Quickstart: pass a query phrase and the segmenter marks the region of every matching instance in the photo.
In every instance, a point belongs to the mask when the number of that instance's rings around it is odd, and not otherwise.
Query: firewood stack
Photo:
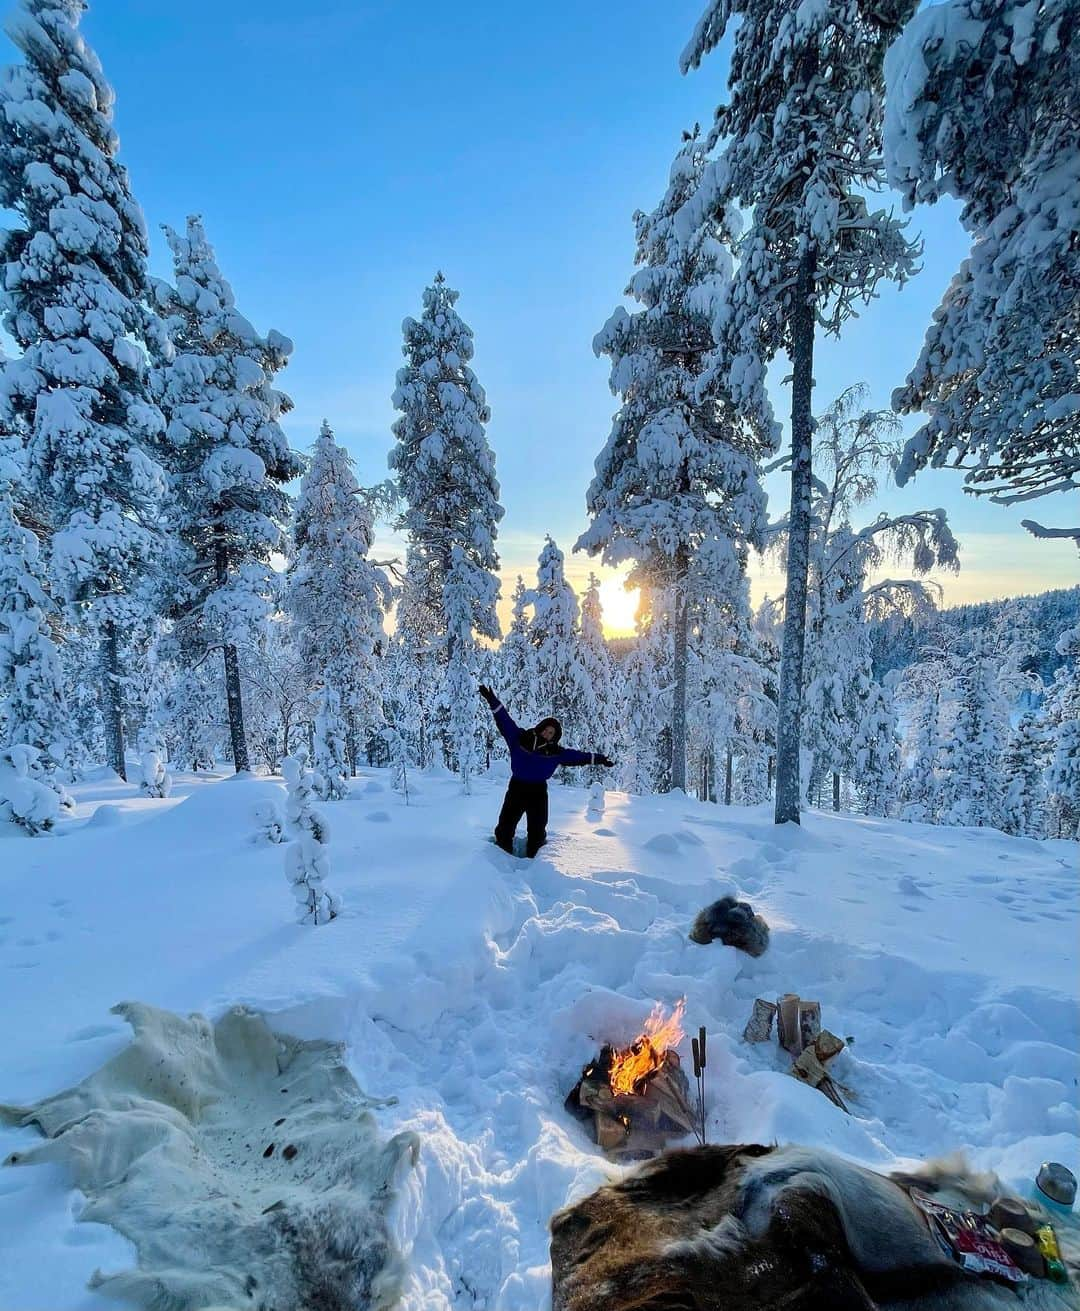
[[[595,1140],[604,1151],[619,1159],[644,1159],[663,1151],[670,1138],[695,1132],[695,1115],[689,1103],[689,1082],[682,1069],[678,1054],[672,1048],[665,1052],[660,1066],[648,1074],[631,1094],[618,1094],[612,1090],[609,1079],[613,1048],[604,1046],[597,1060],[585,1067],[579,1080],[566,1099],[565,1109],[591,1126]]]
[[[820,1003],[801,999],[797,994],[787,993],[773,1002],[758,998],[743,1033],[744,1040],[750,1042],[768,1042],[775,1022],[778,1043],[793,1057],[792,1075],[820,1091],[844,1111],[849,1111],[827,1069],[827,1063],[846,1047],[844,1041],[828,1030],[821,1028]]]

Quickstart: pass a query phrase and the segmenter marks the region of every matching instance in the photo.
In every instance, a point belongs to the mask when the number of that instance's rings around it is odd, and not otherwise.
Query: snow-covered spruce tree
[[[450,571],[445,582],[443,599],[448,657],[442,694],[449,728],[449,760],[461,777],[465,793],[470,793],[472,779],[479,770],[481,758],[479,749],[481,704],[476,694],[479,652],[474,634],[478,631],[490,637],[499,586],[497,577],[474,564],[461,545],[455,543],[452,550]]]
[[[13,822],[32,835],[50,830],[61,812],[66,796],[43,767],[38,752],[30,746],[20,744],[0,748],[0,823]]]
[[[395,592],[398,601],[394,634],[389,644],[383,693],[385,716],[401,734],[411,761],[424,770],[434,762],[437,748],[445,737],[446,726],[440,719],[441,656],[445,652],[440,615],[435,614],[416,593],[423,571],[411,567],[415,552],[410,548],[406,554],[405,577]]]
[[[672,694],[673,646],[670,617],[672,609],[669,594],[642,587],[636,623],[636,638],[628,655],[619,664],[619,678],[622,694],[619,710],[616,760],[619,766],[618,786],[622,790],[640,795],[671,791],[671,720],[670,699]]]
[[[575,545],[616,566],[629,559],[638,562],[630,580],[667,591],[672,601],[673,679],[670,699],[671,787],[685,790],[688,653],[695,557],[705,542],[713,544],[714,566],[723,544],[725,569],[711,569],[710,586],[735,589],[744,571],[748,545],[759,543],[764,524],[765,498],[759,482],[759,463],[772,447],[755,422],[737,415],[720,383],[719,371],[703,378],[704,361],[714,346],[709,324],[716,305],[729,293],[730,257],[719,239],[719,226],[709,218],[681,232],[675,217],[701,185],[706,150],[696,134],[687,138],[672,166],[668,190],[654,212],[635,214],[638,267],[625,291],[642,306],[631,314],[619,306],[594,340],[594,351],[612,359],[610,386],[622,402],[586,497],[592,523]]]
[[[62,804],[66,795],[56,775],[68,762],[69,735],[60,658],[49,622],[56,609],[48,595],[37,535],[17,519],[15,496],[20,477],[20,453],[15,439],[0,439],[0,747],[30,746],[35,779],[55,789]]]
[[[599,580],[590,572],[587,589],[581,599],[580,643],[585,675],[592,697],[591,721],[583,727],[592,742],[615,743],[618,735],[618,697],[615,685],[615,668],[613,658],[603,631],[603,614],[599,591]],[[592,768],[595,774],[604,774],[602,768],[598,766]]]
[[[152,717],[144,725],[137,736],[137,749],[139,757],[140,789],[144,796],[155,798],[166,798],[171,791],[172,779],[167,767],[167,750],[160,724]]]
[[[885,137],[889,178],[909,206],[949,196],[962,202],[961,218],[973,244],[934,315],[916,366],[892,399],[900,411],[926,413],[926,422],[908,441],[898,478],[902,484],[924,466],[965,468],[967,490],[1008,504],[1076,488],[1080,480],[1080,324],[1076,311],[1080,266],[1076,211],[1080,182],[1080,37],[1074,0],[947,0],[915,15],[885,61],[888,101]],[[1080,535],[1080,528],[1049,530],[1026,523],[1037,535]]]
[[[1052,759],[1046,775],[1046,789],[1049,797],[1050,835],[1059,838],[1080,838],[1080,720],[1072,719],[1062,723],[1057,732]]]
[[[401,793],[405,804],[409,805],[409,750],[405,737],[394,724],[388,723],[380,730],[380,736],[386,748],[391,772],[393,790]]]
[[[292,754],[302,741],[310,742],[313,732],[311,691],[291,624],[284,618],[274,617],[265,626],[256,645],[243,649],[241,661],[241,676],[247,714],[246,727],[253,754],[270,773],[278,772],[283,756]]]
[[[870,681],[860,700],[853,743],[853,782],[861,813],[887,818],[893,811],[898,793],[901,758],[896,712],[889,691],[878,682]]]
[[[691,650],[689,737],[699,798],[731,804],[735,798],[735,776],[745,770],[758,772],[764,763],[763,745],[775,731],[775,706],[766,691],[770,676],[761,659],[761,650],[751,628],[748,585],[745,577],[740,588],[710,599],[707,585],[700,588],[706,599],[697,606],[690,640]],[[750,799],[757,787],[748,781],[743,791],[744,799]],[[698,569],[705,564],[704,552],[697,562]]]
[[[258,845],[279,845],[286,841],[285,817],[281,808],[274,800],[266,800],[257,803],[253,808],[252,817],[254,825],[252,841]]]
[[[536,587],[527,594],[533,612],[529,633],[535,661],[535,701],[541,713],[559,718],[568,741],[593,739],[597,725],[594,690],[586,667],[580,632],[580,608],[576,594],[565,578],[564,555],[549,535],[539,556]]]
[[[949,690],[954,702],[952,722],[945,733],[940,758],[940,822],[948,825],[1001,827],[1004,819],[1004,783],[1001,770],[1008,726],[1008,709],[998,684],[998,670],[995,655],[976,637],[967,656],[956,662],[951,672]]]
[[[349,455],[335,440],[331,429],[324,419],[296,501],[293,528],[293,556],[289,571],[287,601],[311,686],[322,683],[336,695],[345,723],[345,740],[349,769],[355,774],[361,751],[382,722],[382,665],[379,651],[384,642],[383,617],[391,602],[392,590],[387,574],[370,559],[376,506],[380,501],[379,493],[360,489]],[[320,773],[318,751],[314,765]]]
[[[154,293],[175,350],[172,359],[154,373],[154,386],[166,416],[172,528],[184,546],[183,571],[172,600],[176,642],[187,665],[197,664],[218,648],[223,654],[227,709],[234,767],[238,772],[250,769],[238,648],[255,644],[265,623],[277,586],[270,555],[281,546],[290,503],[282,487],[302,469],[277,421],[292,407],[288,397],[271,386],[274,375],[286,364],[293,344],[274,330],[263,336],[236,309],[232,289],[220,272],[198,216],[190,216],[183,236],[165,228],[174,261],[175,286],[156,281]]]
[[[514,715],[521,723],[536,723],[542,713],[537,703],[538,674],[535,649],[530,637],[530,618],[528,611],[530,595],[519,575],[513,593],[511,622],[498,651],[498,671],[496,687],[503,702],[512,709]]]
[[[68,718],[67,723],[68,749],[62,773],[65,782],[79,781],[88,767],[107,759],[106,738],[104,716],[99,694],[100,684],[94,676],[100,663],[100,646],[94,635],[75,625],[66,624],[58,650],[63,676],[63,689]]]
[[[1002,827],[1005,832],[1025,837],[1042,838],[1045,832],[1044,808],[1046,800],[1044,781],[1045,766],[1043,760],[1045,747],[1034,712],[1029,711],[1020,718],[1010,734],[1002,764],[1005,787]]]
[[[227,731],[223,712],[224,699],[216,681],[221,676],[204,664],[194,669],[179,670],[162,703],[161,714],[173,742],[172,756],[176,764],[192,772],[213,770],[217,752]]]
[[[940,688],[935,681],[922,687],[921,695],[915,692],[914,686],[904,688],[910,708],[910,756],[900,775],[898,798],[898,814],[901,819],[908,822],[935,823],[940,815],[940,791],[939,768],[942,747],[940,723]]]
[[[424,294],[421,320],[407,318],[403,323],[405,366],[398,371],[392,404],[402,413],[392,426],[396,444],[388,458],[404,508],[398,524],[408,536],[407,586],[413,619],[424,615],[433,628],[424,651],[444,671],[439,701],[457,717],[444,736],[444,758],[472,766],[471,748],[456,739],[456,731],[474,710],[475,690],[470,684],[475,635],[495,640],[499,635],[496,534],[502,515],[494,459],[483,429],[490,416],[484,392],[469,364],[473,354],[473,334],[454,309],[458,295],[440,273]],[[470,709],[457,706],[456,697],[467,695]]]
[[[884,279],[902,283],[914,273],[917,250],[890,213],[870,210],[866,201],[885,183],[881,150],[882,68],[885,51],[916,7],[916,0],[897,0],[876,8],[848,0],[824,0],[811,6],[799,0],[710,0],[681,59],[684,72],[695,66],[720,43],[732,21],[738,19],[728,80],[730,100],[718,109],[709,144],[721,149],[679,222],[686,230],[699,225],[704,214],[718,214],[734,247],[737,263],[731,288],[717,303],[712,329],[718,344],[710,367],[726,380],[737,408],[777,434],[765,386],[767,364],[781,351],[791,360],[791,501],[783,648],[780,677],[775,822],[799,822],[801,715],[812,490],[812,407],[814,342],[817,329],[836,335]]]
[[[349,796],[349,757],[346,745],[348,729],[337,688],[329,683],[325,683],[319,695],[313,730],[313,776],[316,795],[322,800],[339,800]]]
[[[53,528],[50,559],[58,596],[100,644],[101,695],[110,766],[125,777],[122,645],[140,607],[133,594],[137,580],[155,568],[162,553],[155,520],[164,485],[162,471],[149,452],[161,435],[162,417],[147,391],[147,341],[162,345],[159,326],[145,307],[147,242],[143,218],[116,157],[118,142],[112,123],[113,94],[97,58],[77,31],[84,5],[78,0],[23,0],[6,29],[26,62],[4,69],[0,82],[0,204],[19,220],[0,237],[2,323],[22,350],[21,358],[5,362],[0,387],[2,408],[27,430],[27,471],[32,489],[48,499]]]
[[[341,909],[341,901],[325,887],[325,881],[329,872],[328,851],[329,831],[324,817],[314,804],[315,793],[314,778],[307,766],[306,752],[302,751],[281,761],[287,789],[285,813],[290,840],[285,853],[286,877],[291,886],[296,905],[296,919],[301,924],[322,924],[334,919]]]
[[[1046,776],[1047,804],[1047,833],[1052,837],[1069,838],[1080,837],[1080,696],[1080,625],[1068,629],[1056,640],[1055,649],[1064,662],[1057,668],[1046,696],[1039,724],[1053,750]]]
[[[894,469],[899,458],[898,421],[890,414],[865,408],[865,387],[848,388],[817,421],[815,469],[809,549],[807,627],[804,662],[806,683],[802,718],[803,748],[813,753],[809,793],[821,805],[831,775],[833,809],[841,808],[841,778],[855,770],[855,737],[864,711],[882,710],[873,686],[869,622],[887,615],[924,615],[934,609],[934,593],[921,579],[934,568],[957,569],[957,545],[942,510],[918,510],[896,516],[883,512],[859,530],[850,523],[853,512],[877,493],[882,472]],[[888,559],[905,562],[916,577],[868,582],[869,573]],[[787,545],[787,525],[779,524],[776,539]]]

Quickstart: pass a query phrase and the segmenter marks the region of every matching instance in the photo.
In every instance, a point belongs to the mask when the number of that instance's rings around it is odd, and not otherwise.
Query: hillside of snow
[[[399,1101],[376,1114],[384,1131],[417,1130],[423,1147],[394,1219],[410,1263],[406,1308],[534,1311],[548,1300],[547,1221],[554,1210],[598,1185],[612,1170],[562,1102],[601,1040],[629,1041],[655,1002],[687,998],[687,1027],[709,1027],[708,1130],[710,1140],[794,1141],[827,1147],[873,1167],[959,1149],[1022,1188],[1046,1157],[1080,1168],[1078,952],[1076,845],[819,813],[778,831],[766,809],[723,808],[682,798],[609,795],[602,819],[586,820],[584,790],[552,787],[552,841],[534,863],[508,857],[487,842],[504,780],[482,779],[465,798],[455,777],[422,775],[407,807],[381,771],[364,771],[349,799],[329,804],[331,887],[346,899],[343,916],[320,928],[295,925],[281,847],[253,843],[255,803],[283,791],[275,779],[181,779],[168,800],[147,800],[110,777],[77,787],[78,810],[52,837],[30,840],[9,830],[0,841],[0,975],[6,1004],[0,1102],[26,1103],[80,1081],[128,1043],[127,1027],[108,1008],[125,999],[215,1017],[237,1002],[266,1011],[279,1031],[346,1042],[350,1068],[366,1093]],[[0,1171],[0,1229],[9,1255],[0,1264],[0,1307],[29,1311],[81,1311],[113,1305],[85,1288],[94,1269],[118,1270],[132,1262],[132,1247],[108,1227],[78,1223],[81,1200],[56,1167]],[[754,999],[788,991],[821,1001],[823,1023],[851,1042],[833,1066],[853,1114],[788,1076],[776,1045],[746,1046],[740,1036]],[[695,911],[729,890],[751,901],[772,927],[771,949],[760,959],[686,939]],[[31,1130],[0,1131],[0,1158],[35,1141]]]

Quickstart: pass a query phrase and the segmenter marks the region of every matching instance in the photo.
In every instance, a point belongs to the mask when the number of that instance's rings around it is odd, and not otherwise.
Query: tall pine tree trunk
[[[733,754],[730,748],[726,751],[725,772],[725,805],[732,805],[733,777]]]
[[[799,822],[800,802],[800,750],[812,487],[812,410],[816,251],[809,244],[800,257],[797,275],[792,334],[792,362],[793,366],[791,496],[784,627],[781,660],[777,731],[775,823]]]
[[[249,771],[250,767],[244,722],[238,653],[234,644],[226,643],[223,649],[227,704],[234,768],[237,773]],[[222,586],[227,580],[228,560],[227,549],[222,543],[216,547],[215,560],[217,582]]]
[[[685,547],[677,551],[674,596],[674,682],[671,729],[671,788],[686,791],[686,767],[687,745],[686,712],[688,669],[688,555]]]
[[[121,667],[118,635],[115,627],[110,621],[103,628],[101,655],[105,686],[104,722],[108,765],[126,782],[125,748],[123,714],[123,672]]]
[[[832,807],[835,812],[839,812],[841,808],[841,776],[839,772],[834,771],[832,775]]]

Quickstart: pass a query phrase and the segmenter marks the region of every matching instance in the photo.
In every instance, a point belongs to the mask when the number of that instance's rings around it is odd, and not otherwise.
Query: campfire
[[[565,1101],[566,1109],[591,1126],[597,1144],[610,1154],[627,1159],[645,1158],[662,1150],[669,1138],[697,1131],[697,1117],[689,1102],[689,1083],[676,1049],[685,1036],[681,1025],[686,1005],[684,997],[667,1016],[661,1004],[655,1005],[639,1036],[625,1049],[604,1044],[598,1057],[583,1069],[580,1079]]]

